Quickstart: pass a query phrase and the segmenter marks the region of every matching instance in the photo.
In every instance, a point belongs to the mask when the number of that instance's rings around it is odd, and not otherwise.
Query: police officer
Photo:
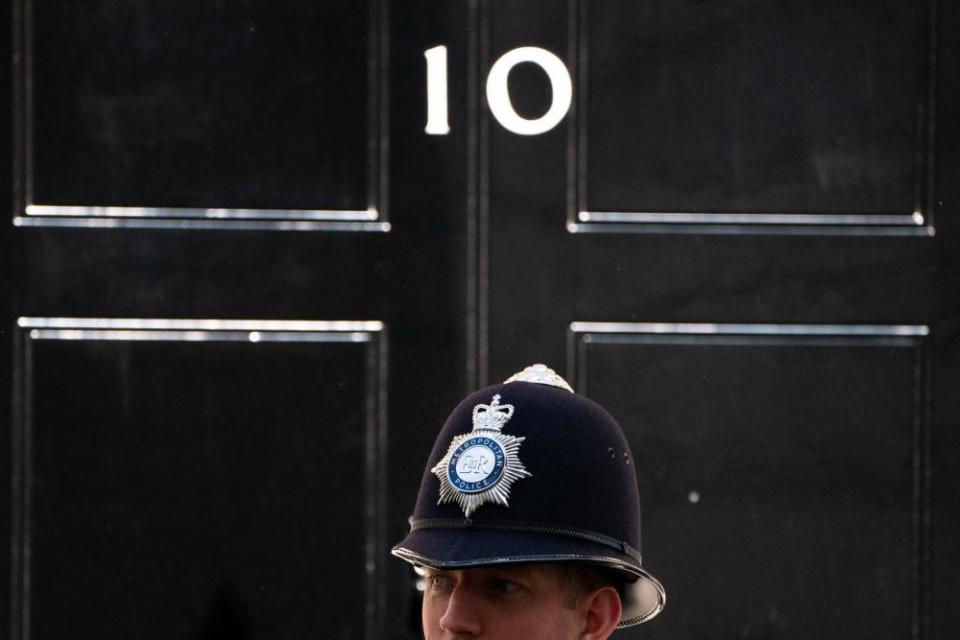
[[[634,460],[618,423],[599,405],[575,393],[564,380],[545,365],[533,365],[504,382],[472,393],[455,408],[439,434],[425,470],[408,536],[393,548],[393,554],[413,564],[424,580],[422,623],[426,640],[499,639],[603,640],[618,628],[643,623],[658,614],[666,603],[663,586],[640,565],[640,510]]]

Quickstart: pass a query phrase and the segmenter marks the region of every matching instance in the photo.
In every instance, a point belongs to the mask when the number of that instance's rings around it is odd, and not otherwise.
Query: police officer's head
[[[407,537],[392,549],[394,554],[425,570],[447,572],[458,581],[469,569],[527,568],[547,563],[581,586],[608,576],[621,587],[622,609],[617,625],[624,628],[653,618],[665,605],[663,586],[640,566],[640,509],[634,459],[619,425],[601,406],[573,392],[564,380],[542,365],[533,365],[505,382],[472,393],[456,407],[441,430],[427,464]]]

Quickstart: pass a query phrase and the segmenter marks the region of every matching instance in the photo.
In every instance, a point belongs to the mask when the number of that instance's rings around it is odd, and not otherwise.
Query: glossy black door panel
[[[578,197],[584,211],[707,211],[843,213],[913,213],[925,175],[916,155],[923,147],[928,40],[926,3],[827,2],[793,3],[734,2],[717,5],[666,2],[620,3],[598,8],[580,2],[582,126],[580,144],[583,192]]]
[[[217,209],[212,218],[319,219],[367,221],[381,219],[381,137],[384,121],[381,80],[387,77],[380,55],[382,20],[378,3],[232,3],[197,6],[190,3],[67,4],[31,0],[24,3],[23,66],[20,70],[20,114],[25,124],[22,146],[24,213],[40,217],[203,217],[202,210]]]
[[[923,484],[929,473],[924,415],[925,327],[829,327],[810,325],[649,326],[578,323],[571,334],[578,387],[603,403],[629,427],[644,507],[645,563],[671,587],[671,613],[626,637],[841,637],[906,638],[919,626],[920,577],[928,571],[919,541],[927,537],[929,518]]]
[[[258,323],[141,321],[139,330],[132,321],[27,319],[21,322],[22,413],[16,436],[18,463],[15,559],[22,600],[22,629],[32,637],[205,637],[232,628],[243,637],[304,637],[324,628],[339,637],[370,637],[382,564],[377,548],[383,545],[379,475],[383,423],[378,405],[382,385],[380,325],[335,326],[330,323]]]

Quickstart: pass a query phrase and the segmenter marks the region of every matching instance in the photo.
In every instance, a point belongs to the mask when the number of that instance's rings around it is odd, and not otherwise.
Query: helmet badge
[[[457,502],[467,518],[479,507],[488,503],[496,503],[508,507],[508,500],[511,487],[516,480],[531,476],[517,456],[519,448],[525,438],[501,433],[503,428],[513,415],[515,407],[508,404],[500,405],[501,395],[495,394],[490,404],[477,404],[472,411],[473,431],[454,437],[446,454],[431,470],[440,480],[439,504]]]

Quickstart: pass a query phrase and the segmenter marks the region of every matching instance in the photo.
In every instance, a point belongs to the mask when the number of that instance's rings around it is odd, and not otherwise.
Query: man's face
[[[542,564],[480,567],[460,570],[443,571],[428,569],[422,608],[422,624],[426,640],[457,640],[479,638],[494,640],[574,640],[580,637],[587,625],[587,617],[583,607],[573,601],[572,589],[555,566]]]

